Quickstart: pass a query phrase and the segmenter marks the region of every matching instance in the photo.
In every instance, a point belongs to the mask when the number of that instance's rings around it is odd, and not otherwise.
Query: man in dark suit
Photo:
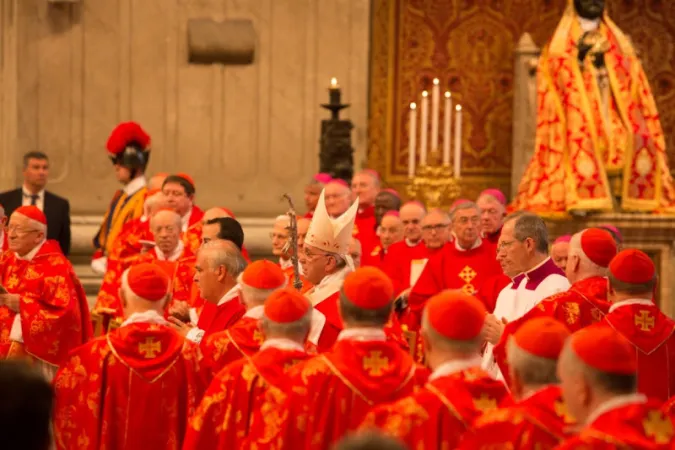
[[[68,200],[45,190],[49,171],[49,163],[47,155],[41,152],[29,152],[23,156],[23,187],[0,193],[0,204],[4,207],[6,216],[10,217],[14,210],[22,206],[35,205],[45,214],[47,221],[47,239],[52,239],[58,242],[64,254],[68,256],[71,243],[70,216],[70,208]]]

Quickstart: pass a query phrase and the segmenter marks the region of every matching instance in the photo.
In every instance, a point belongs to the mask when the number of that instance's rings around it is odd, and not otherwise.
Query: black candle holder
[[[320,152],[320,172],[328,173],[334,178],[343,179],[350,184],[353,174],[353,154],[354,150],[351,144],[351,132],[353,125],[351,121],[347,120],[340,120],[339,115],[340,111],[351,105],[341,103],[341,88],[332,85],[329,89],[329,103],[319,105],[323,108],[331,111],[331,118],[322,120],[321,125]]]

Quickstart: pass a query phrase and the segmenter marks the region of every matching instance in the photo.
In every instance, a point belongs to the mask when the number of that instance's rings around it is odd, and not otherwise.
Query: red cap
[[[268,260],[258,260],[248,265],[242,274],[242,283],[252,288],[268,290],[280,288],[285,285],[287,281],[283,271],[278,264],[276,264]]]
[[[148,263],[141,263],[132,266],[127,273],[127,283],[129,288],[134,294],[143,299],[150,301],[158,301],[163,299],[167,296],[170,286],[170,280],[164,269],[157,265]]]
[[[523,350],[531,354],[536,356],[553,360],[557,360],[566,340],[571,334],[567,327],[562,323],[550,317],[540,317],[526,321],[513,335],[516,345]]]
[[[604,373],[624,375],[631,375],[637,372],[637,362],[636,351],[624,337],[612,328],[602,324],[598,324],[581,329],[572,335],[572,348],[576,355],[587,365]]]
[[[479,197],[483,195],[490,195],[503,205],[507,203],[505,194],[500,190],[495,188],[490,188],[481,192],[480,196]]]
[[[559,237],[553,242],[553,245],[560,243],[569,243],[571,240],[572,235],[567,234]]]
[[[310,301],[296,289],[289,287],[285,287],[274,292],[267,298],[264,304],[264,315],[271,321],[277,323],[290,323],[298,321],[307,314],[311,307]]]
[[[334,183],[348,188],[350,187],[348,183],[345,180],[337,178],[331,179],[329,183]]]
[[[430,326],[439,334],[449,339],[463,341],[474,339],[480,335],[487,313],[484,304],[474,297],[461,291],[445,290],[431,297],[425,307],[425,316]]]
[[[193,189],[195,188],[195,183],[192,177],[186,173],[180,172],[181,173],[176,173],[175,176],[182,178],[192,185]]]
[[[137,122],[125,122],[119,124],[111,133],[108,139],[106,146],[108,153],[113,156],[118,154],[125,150],[129,143],[136,142],[142,149],[147,150],[150,144],[150,137]]]
[[[46,218],[44,214],[38,207],[32,205],[30,206],[22,206],[16,209],[14,212],[29,218],[45,225],[47,225]]]
[[[601,267],[607,268],[617,253],[617,246],[615,240],[609,232],[598,228],[589,228],[582,232],[580,241],[582,250],[587,257],[594,263]]]
[[[620,252],[612,259],[609,265],[609,271],[616,280],[626,283],[633,284],[642,284],[647,283],[653,280],[655,276],[655,267],[653,261],[642,251],[635,249],[628,249]]]
[[[450,208],[450,212],[451,211],[458,206],[462,204],[470,202],[470,200],[466,199],[456,199],[452,204]]]
[[[363,309],[370,310],[379,309],[391,304],[394,292],[393,285],[389,277],[379,269],[374,267],[369,266],[360,268],[349,274],[345,278],[343,285],[343,291],[348,300],[358,307]]]
[[[314,181],[325,185],[333,179],[331,175],[327,173],[317,173],[312,177]]]

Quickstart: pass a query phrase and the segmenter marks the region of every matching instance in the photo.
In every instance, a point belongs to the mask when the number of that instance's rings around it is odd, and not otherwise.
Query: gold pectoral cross
[[[161,352],[161,342],[152,338],[146,338],[145,343],[139,343],[139,352],[143,354],[146,359],[156,358],[157,354]]]

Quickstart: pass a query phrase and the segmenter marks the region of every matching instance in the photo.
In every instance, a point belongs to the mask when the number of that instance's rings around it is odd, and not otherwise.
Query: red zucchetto
[[[630,343],[619,333],[610,327],[602,325],[593,325],[578,331],[572,335],[571,347],[579,359],[588,366],[606,374],[627,375],[634,375],[637,370],[637,361],[636,352]]]
[[[474,339],[479,336],[483,326],[487,312],[482,302],[472,296],[462,292],[446,290],[431,297],[425,307],[425,314],[429,325],[439,334],[449,339],[463,341]]]
[[[567,327],[562,323],[550,317],[542,317],[529,320],[525,323],[513,334],[513,338],[517,346],[523,350],[535,356],[553,360],[557,360],[566,340],[571,334]]]
[[[382,271],[375,267],[368,266],[360,268],[346,276],[343,285],[343,291],[348,300],[356,306],[360,308],[370,310],[379,309],[391,304],[393,297],[393,285],[389,277]]]
[[[311,307],[310,301],[295,289],[290,287],[286,287],[278,290],[271,294],[264,303],[264,316],[271,321],[277,323],[290,323],[298,321],[307,314]]]

